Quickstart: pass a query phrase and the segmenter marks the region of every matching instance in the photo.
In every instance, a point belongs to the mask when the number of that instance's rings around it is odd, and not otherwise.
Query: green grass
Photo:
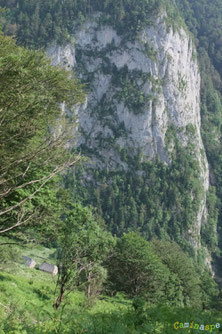
[[[133,308],[131,300],[122,294],[118,294],[114,297],[110,297],[105,295],[100,296],[93,304],[90,304],[84,293],[76,290],[69,294],[64,304],[56,312],[52,307],[54,299],[54,292],[56,281],[56,277],[38,270],[26,267],[20,257],[18,262],[10,262],[0,265],[0,334],[67,334],[170,334],[174,333],[173,324],[176,320],[183,322],[183,319],[188,322],[193,320],[200,323],[214,323],[219,322],[222,326],[222,321],[220,313],[212,312],[198,311],[191,309],[176,309],[161,305],[157,305],[151,306],[147,303],[136,310]],[[45,261],[52,263],[50,256],[56,250],[37,245],[34,247],[31,245],[25,248],[19,247],[23,255],[32,257],[38,262],[38,257],[41,263],[43,256]],[[179,329],[176,333],[185,333],[183,329]],[[186,333],[197,333],[188,330]],[[214,334],[222,332],[218,329]],[[3,242],[1,237],[0,242]]]
[[[123,312],[127,312],[131,307],[131,302],[119,294],[114,298],[103,296],[95,302],[93,306],[89,307],[87,300],[83,292],[75,291],[69,295],[66,302],[65,311],[62,315],[62,308],[56,312],[52,309],[53,299],[53,294],[55,286],[55,278],[43,272],[27,268],[23,265],[23,269],[22,274],[0,272],[0,319],[3,324],[10,320],[13,324],[14,319],[21,319],[23,324],[28,323],[30,327],[38,323],[38,326],[44,326],[48,324],[48,332],[50,327],[56,326],[56,323],[62,316],[64,323],[69,323],[70,326],[76,327],[76,333],[87,333],[86,330],[90,333],[96,333],[95,325],[99,333],[103,333],[99,326],[110,327],[109,322],[111,321],[113,325],[113,333],[115,332],[114,327],[121,324],[121,318],[117,323],[112,319],[118,317]],[[16,264],[11,263],[12,267]],[[22,265],[19,266],[21,270]]]
[[[51,258],[56,249],[50,249],[40,245],[25,245],[25,247],[18,242],[18,245],[10,245],[11,248],[19,250],[20,253],[17,261],[0,264],[0,319],[2,324],[9,324],[19,327],[18,322],[25,324],[43,326],[48,323],[51,327],[56,326],[56,319],[60,319],[63,311],[63,322],[68,322],[72,321],[74,327],[83,326],[87,330],[95,332],[94,325],[94,318],[105,323],[110,321],[110,314],[121,314],[121,312],[127,312],[131,307],[131,301],[119,294],[115,298],[106,296],[102,296],[91,305],[85,296],[84,292],[75,291],[71,293],[66,300],[64,312],[62,308],[55,312],[52,306],[54,301],[54,292],[57,278],[47,273],[41,271],[35,268],[31,269],[26,266],[21,256],[24,255],[33,258],[37,263],[37,267],[44,261],[51,263],[55,263],[55,259]],[[0,237],[0,243],[9,242],[16,242],[6,238]],[[81,328],[75,330],[79,333],[83,333]],[[10,330],[8,328],[4,329],[5,333]],[[0,334],[2,333],[0,326]],[[41,326],[41,331],[44,332]],[[46,332],[49,331],[49,327]]]
[[[20,264],[24,264],[25,261],[22,258],[22,256],[26,256],[31,258],[35,260],[37,264],[37,268],[42,262],[47,262],[52,264],[56,264],[56,260],[54,256],[52,255],[54,254],[56,249],[52,248],[48,248],[38,244],[34,244],[32,243],[23,245],[20,241],[11,239],[4,237],[0,237],[0,244],[2,243],[16,243],[11,245],[6,246],[2,246],[0,245],[0,249],[1,251],[1,247],[9,247],[13,249],[17,249],[20,253],[20,257],[19,261],[15,264],[16,268],[17,271],[23,270],[23,266],[20,266]],[[11,267],[13,271],[13,269],[14,265],[9,264],[8,268],[9,272]],[[4,267],[4,270],[6,270],[6,267]],[[1,269],[1,265],[0,263],[0,267]]]
[[[52,299],[53,291],[55,284],[52,280],[52,278],[45,276],[48,274],[41,273],[41,275],[19,275],[4,273],[0,273],[0,298],[1,302],[5,305],[6,309],[11,310],[15,307],[17,312],[21,311],[26,310],[26,313],[34,317],[36,316],[36,311],[46,307],[50,308],[52,303]],[[26,270],[24,267],[24,274],[26,274]]]
[[[44,261],[51,262],[49,263],[56,264],[55,260],[52,256],[55,251],[55,249],[44,248],[46,247],[39,245],[38,245],[33,248],[33,246],[32,245],[25,247],[23,250],[23,255],[33,258],[37,263],[41,263]]]

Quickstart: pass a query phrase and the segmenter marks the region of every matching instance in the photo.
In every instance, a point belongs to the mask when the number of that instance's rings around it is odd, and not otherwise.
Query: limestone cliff
[[[84,145],[91,149],[91,157],[97,167],[122,168],[127,170],[127,164],[121,158],[119,153],[123,147],[132,155],[139,149],[142,153],[141,160],[151,160],[158,156],[168,166],[174,157],[173,153],[176,139],[185,147],[191,143],[193,152],[199,162],[201,172],[200,183],[204,188],[196,220],[192,227],[184,234],[197,250],[201,245],[200,234],[201,224],[207,222],[206,201],[206,193],[208,189],[209,171],[200,132],[200,75],[191,38],[183,28],[175,32],[166,23],[165,16],[161,15],[153,24],[142,30],[134,40],[129,40],[123,36],[119,36],[115,30],[109,26],[100,25],[96,19],[87,22],[77,31],[74,37],[74,43],[61,46],[54,44],[48,47],[47,52],[51,59],[53,64],[61,64],[76,71],[81,79],[87,83],[88,94],[87,103],[78,110],[79,116],[79,129],[82,133],[77,145]]]

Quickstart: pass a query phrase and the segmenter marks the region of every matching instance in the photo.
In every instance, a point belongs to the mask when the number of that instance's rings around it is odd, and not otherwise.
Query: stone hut
[[[26,256],[22,256],[22,257],[25,261],[25,265],[30,268],[33,269],[36,265],[36,263],[33,259]]]
[[[58,273],[58,267],[55,265],[49,264],[45,262],[44,262],[39,266],[39,270],[41,270],[52,274],[55,275]]]

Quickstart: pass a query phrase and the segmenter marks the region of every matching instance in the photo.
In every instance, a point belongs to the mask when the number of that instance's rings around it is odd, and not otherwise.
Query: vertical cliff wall
[[[74,70],[83,81],[87,83],[88,96],[86,104],[78,110],[79,122],[79,130],[82,134],[77,144],[82,147],[87,147],[93,168],[120,169],[127,171],[129,166],[121,154],[123,150],[133,157],[139,150],[141,162],[153,161],[157,158],[167,166],[171,165],[176,158],[178,145],[188,151],[191,157],[197,161],[200,172],[198,177],[199,187],[202,189],[192,226],[184,229],[182,237],[186,238],[196,250],[201,247],[200,232],[201,224],[207,224],[206,195],[209,184],[209,171],[200,131],[200,76],[194,48],[191,38],[183,28],[174,31],[166,22],[166,18],[163,14],[151,25],[142,30],[134,40],[121,36],[111,27],[99,24],[96,19],[87,22],[74,34],[74,43],[63,46],[53,44],[48,47],[47,52],[53,64],[60,64]],[[192,200],[195,196],[191,186],[190,194]]]

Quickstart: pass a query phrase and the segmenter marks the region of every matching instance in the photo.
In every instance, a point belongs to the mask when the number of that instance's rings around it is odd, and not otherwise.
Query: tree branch
[[[36,214],[34,213],[28,217],[25,221],[22,220],[24,216],[24,215],[23,213],[19,221],[14,225],[10,227],[3,230],[0,230],[0,234],[7,232],[13,229],[26,223]]]
[[[35,195],[38,192],[42,189],[45,184],[57,174],[61,172],[65,169],[72,166],[81,159],[81,155],[79,153],[78,155],[74,161],[65,163],[61,166],[60,167],[56,167],[54,170],[45,180],[34,192],[18,203],[10,207],[3,211],[0,211],[0,216],[10,212],[18,207],[22,206],[23,204],[29,200],[31,200]],[[0,233],[4,233],[2,232],[0,232]]]

